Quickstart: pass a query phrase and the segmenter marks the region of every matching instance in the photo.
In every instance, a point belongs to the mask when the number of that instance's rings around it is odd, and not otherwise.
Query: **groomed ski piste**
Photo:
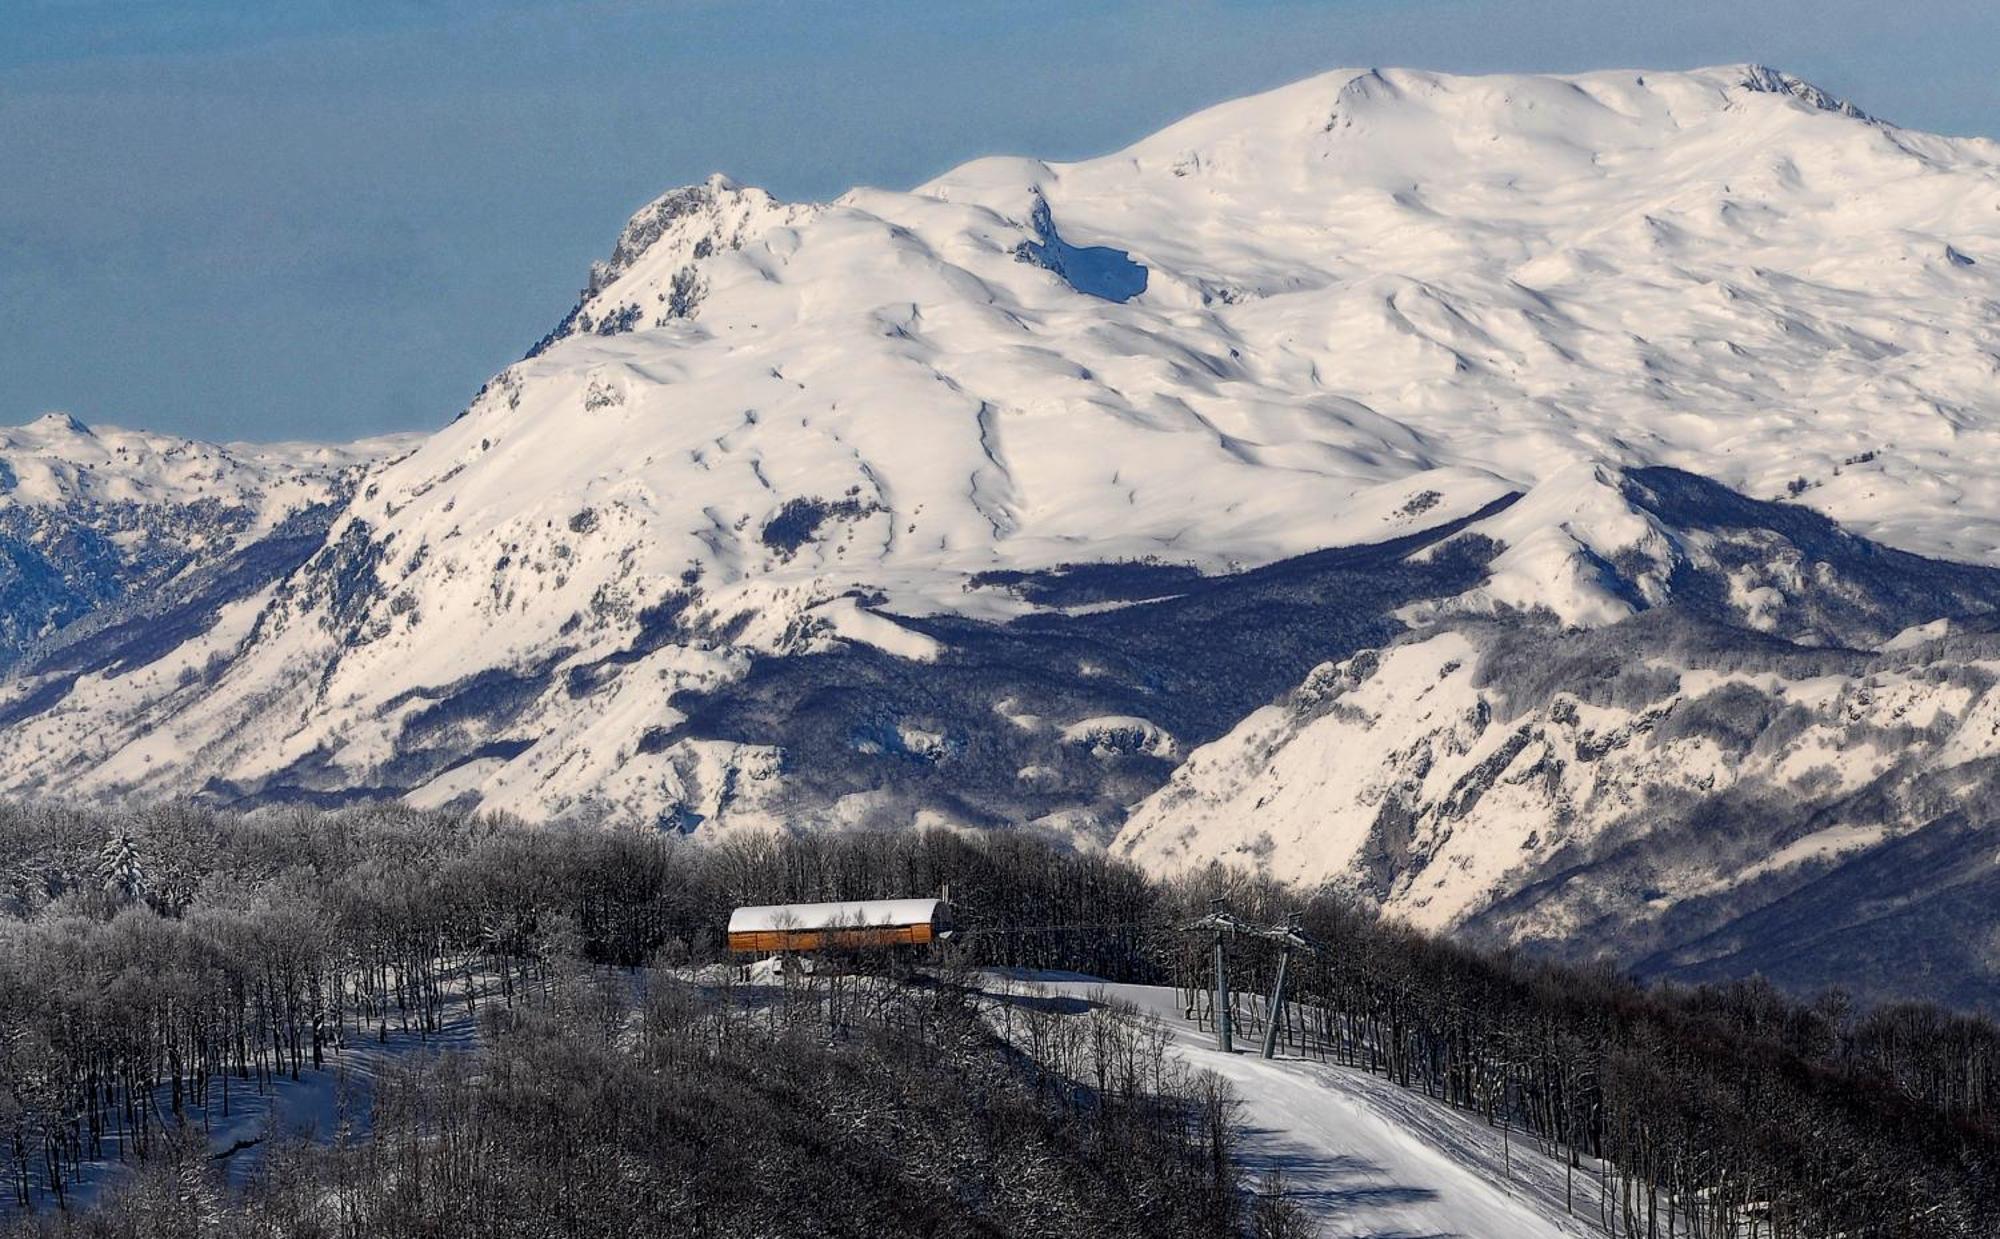
[[[1235,1155],[1254,1183],[1273,1170],[1282,1176],[1283,1191],[1326,1239],[1543,1239],[1595,1234],[1596,1183],[1585,1168],[1573,1176],[1575,1216],[1566,1215],[1564,1166],[1538,1150],[1522,1132],[1511,1133],[1368,1071],[1284,1055],[1266,1062],[1246,1039],[1229,1055],[1217,1049],[1212,1035],[1186,1021],[1172,987],[1110,983],[1078,973],[993,969],[977,976],[993,1005],[1061,1000],[1060,1009],[1079,1017],[1108,1002],[1126,1001],[1171,1031],[1171,1050],[1188,1068],[1220,1075],[1238,1100],[1243,1139]],[[374,1084],[412,1055],[473,1051],[478,1043],[477,1021],[459,994],[440,1029],[425,1035],[392,1021],[376,1036],[357,1037],[328,1055],[325,1069],[274,1079],[265,1093],[239,1081],[227,1116],[190,1107],[190,1124],[204,1126],[211,1157],[226,1162],[231,1182],[246,1182],[267,1149],[288,1136],[304,1135],[321,1142],[367,1136]],[[117,1160],[93,1162],[70,1196],[72,1204],[88,1204],[121,1175]],[[777,991],[785,984],[781,972],[766,961],[751,966],[736,996],[754,1004],[757,990]]]
[[[1173,1033],[1173,1051],[1191,1068],[1213,1072],[1228,1082],[1240,1103],[1244,1138],[1236,1156],[1254,1178],[1273,1169],[1283,1176],[1284,1191],[1325,1237],[1385,1239],[1536,1239],[1594,1233],[1595,1184],[1581,1168],[1575,1175],[1575,1216],[1565,1215],[1563,1166],[1513,1134],[1366,1070],[1278,1055],[1268,1062],[1244,1042],[1225,1055],[1210,1035],[1185,1021],[1173,988],[1109,983],[1076,974],[1044,973],[993,974],[987,980],[1002,992],[1012,989],[1093,1004],[1121,999],[1158,1018]]]

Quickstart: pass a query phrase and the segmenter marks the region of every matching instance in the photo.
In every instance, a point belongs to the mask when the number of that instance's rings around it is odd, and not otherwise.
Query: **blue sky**
[[[789,198],[828,197],[855,183],[906,187],[972,156],[1005,151],[1068,159],[1108,151],[1199,107],[1341,65],[1408,65],[1461,72],[1679,66],[1758,60],[1796,72],[1898,123],[1956,133],[2000,135],[2000,7],[1989,0],[1680,0],[1347,0],[1331,3],[1189,0],[1176,4],[639,0],[8,0],[0,9],[0,425],[61,408],[82,418],[220,439],[337,438],[440,424],[559,318],[629,212],[665,188],[720,170]]]

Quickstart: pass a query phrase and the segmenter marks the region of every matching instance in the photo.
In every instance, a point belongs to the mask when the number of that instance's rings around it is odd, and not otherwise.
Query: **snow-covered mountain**
[[[907,192],[858,189],[829,204],[786,204],[720,177],[666,194],[635,215],[567,318],[445,428],[370,472],[302,552],[21,668],[0,692],[0,787],[17,794],[204,795],[235,803],[393,796],[555,817],[629,816],[702,831],[743,824],[1034,823],[1170,867],[1223,856],[1350,885],[1417,919],[1535,940],[1586,930],[1619,950],[1689,951],[1740,918],[1954,814],[1977,820],[1995,747],[1980,617],[2000,609],[2000,145],[1899,130],[1780,72],[1736,66],[1695,72],[1483,77],[1343,70],[1203,112],[1114,155],[1073,164],[981,159]]]
[[[93,429],[65,414],[51,413],[22,428],[0,428],[0,672],[14,666],[25,655],[76,641],[82,630],[111,621],[136,601],[149,602],[289,525],[297,536],[310,524],[323,532],[367,462],[415,445],[415,436],[399,436],[339,447],[316,445],[217,445],[107,427]]]

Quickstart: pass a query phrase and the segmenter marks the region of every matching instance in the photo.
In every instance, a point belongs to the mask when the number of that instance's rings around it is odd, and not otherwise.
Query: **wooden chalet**
[[[900,899],[740,907],[732,911],[727,930],[727,945],[731,951],[763,953],[926,945],[950,934],[948,905],[941,899]]]

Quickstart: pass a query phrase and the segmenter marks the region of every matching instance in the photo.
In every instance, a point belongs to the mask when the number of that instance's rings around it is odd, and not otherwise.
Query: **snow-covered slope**
[[[26,426],[0,429],[0,670],[7,669],[38,644],[73,637],[79,621],[103,619],[123,604],[198,571],[261,539],[300,513],[345,502],[363,465],[414,445],[414,435],[347,445],[216,445],[109,427],[90,428],[66,414],[51,413]]]
[[[1042,974],[1026,984],[1029,996],[1059,995],[1080,1003],[1127,1002],[1159,1020],[1172,1037],[1170,1052],[1190,1067],[1219,1074],[1237,1098],[1245,1134],[1237,1156],[1250,1171],[1281,1175],[1286,1197],[1322,1237],[1450,1236],[1468,1239],[1555,1239],[1592,1234],[1596,1201],[1590,1182],[1566,1198],[1562,1163],[1482,1120],[1361,1070],[1281,1056],[1268,1062],[1248,1052],[1224,1054],[1187,1022],[1173,989]],[[1022,988],[1010,978],[988,975],[987,990],[1006,1001]]]
[[[2000,803],[2000,575],[1886,551],[1791,505],[1752,502],[1686,473],[1648,469],[1553,480],[1460,536],[1502,539],[1485,585],[1424,610],[1426,621],[1395,641],[1317,666],[1293,690],[1196,751],[1125,822],[1113,848],[1159,871],[1232,860],[1307,884],[1330,882],[1411,922],[1584,957],[1608,953],[1659,972],[1710,978],[1760,970],[1809,986],[1835,980],[1872,997],[1924,991],[1982,1005],[2000,999],[2000,986],[1978,955],[1944,947],[1944,925],[1991,925],[1994,915],[1945,892],[1985,890],[1993,806]],[[1512,611],[1496,599],[1529,537],[1507,538],[1510,529],[1548,532],[1548,508],[1594,513],[1595,546],[1541,584],[1542,596],[1595,599],[1598,624],[1567,628],[1549,612]],[[1894,966],[1916,957],[1930,966],[1921,981]]]
[[[635,816],[693,830],[747,823],[1030,822],[1169,864],[1237,854],[1303,877],[1345,876],[1433,922],[1482,915],[1570,845],[1615,829],[1609,808],[1539,823],[1651,784],[1650,766],[1572,763],[1547,793],[1481,796],[1496,825],[1355,866],[1373,827],[1346,798],[1421,741],[1444,746],[1452,709],[1561,729],[1554,698],[1491,699],[1491,632],[1624,629],[1660,606],[1756,646],[1872,646],[1911,626],[1995,609],[1991,565],[2000,560],[2000,146],[1899,130],[1774,70],[1744,68],[1469,78],[1404,71],[1339,71],[1201,113],[1112,156],[1071,164],[984,158],[907,192],[858,189],[829,204],[786,204],[720,177],[666,194],[636,214],[565,320],[446,427],[366,478],[321,533],[294,526],[285,550],[218,574],[146,630],[106,628],[69,660],[28,666],[0,691],[0,787],[19,794],[206,795],[233,802],[397,796],[551,817]],[[1357,686],[1325,716],[1252,711],[1371,647],[1388,680],[1339,671]],[[1341,790],[1275,815],[1283,764],[1268,748]],[[1693,668],[1648,647],[1683,683],[1625,704],[1638,714],[1696,694]],[[1446,787],[1423,783],[1407,834],[1436,833]],[[1913,675],[1970,676],[1949,654],[1917,653]],[[1831,765],[1842,788],[1871,764],[1845,747]],[[1461,742],[1478,761],[1507,729],[1498,720]],[[1798,774],[1784,763],[1727,779],[1776,786]],[[1547,900],[1509,925],[1565,923]],[[1348,709],[1377,721],[1328,740]],[[1124,822],[1192,751],[1184,776]]]
[[[1643,887],[1655,911],[1867,848],[1957,805],[1981,811],[1994,802],[2000,695],[2000,642],[1987,632],[1879,654],[1745,643],[1737,633],[1664,613],[1630,627],[1578,633],[1477,623],[1446,628],[1318,669],[1291,698],[1255,713],[1223,740],[1199,750],[1126,826],[1119,848],[1161,867],[1205,863],[1216,856],[1264,859],[1283,877],[1348,880],[1413,920],[1442,928],[1481,911],[1516,878],[1561,872],[1532,897],[1535,933],[1560,941],[1590,928],[1602,901],[1631,893],[1608,888],[1601,869],[1615,861],[1618,882]]]

